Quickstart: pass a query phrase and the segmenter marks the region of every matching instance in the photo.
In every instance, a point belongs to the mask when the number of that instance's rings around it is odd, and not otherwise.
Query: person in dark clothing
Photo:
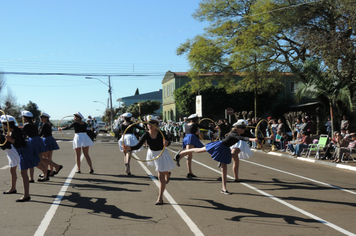
[[[218,122],[218,126],[220,130],[220,135],[219,140],[221,140],[225,138],[225,136],[229,131],[228,132],[228,127],[225,123],[223,119],[220,119]]]

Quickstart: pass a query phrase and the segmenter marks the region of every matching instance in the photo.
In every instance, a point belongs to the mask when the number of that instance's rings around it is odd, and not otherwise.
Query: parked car
[[[97,123],[97,130],[98,128],[100,132],[101,131],[107,132],[108,130],[108,128],[105,122],[100,121],[98,122]]]

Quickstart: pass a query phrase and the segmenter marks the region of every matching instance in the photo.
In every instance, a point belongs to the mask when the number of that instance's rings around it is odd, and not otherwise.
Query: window
[[[296,82],[291,81],[290,84],[290,91],[291,93],[295,93],[296,91]]]
[[[164,86],[163,89],[163,93],[164,99],[166,96],[166,92],[165,94],[166,88],[166,86]]]
[[[174,88],[174,84],[172,82],[171,87],[171,94],[173,95]]]
[[[167,85],[167,97],[171,96],[170,95],[170,85]]]

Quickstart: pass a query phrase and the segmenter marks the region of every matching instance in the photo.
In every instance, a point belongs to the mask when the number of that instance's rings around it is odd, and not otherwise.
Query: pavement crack
[[[77,214],[73,214],[74,210],[74,207],[71,212],[71,215],[67,222],[68,222],[68,224],[62,235],[66,235],[66,234],[69,230],[72,224],[71,222],[72,220],[76,215]]]

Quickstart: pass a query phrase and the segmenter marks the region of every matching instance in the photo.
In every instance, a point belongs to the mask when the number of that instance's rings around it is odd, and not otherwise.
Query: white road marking
[[[69,186],[77,168],[75,164],[72,170],[51,206],[45,215],[34,236],[43,236],[48,228],[49,225],[59,205]],[[356,235],[355,234],[344,229],[321,218],[303,210],[276,197],[245,183],[240,183],[243,185],[288,207],[318,221],[323,224],[328,226],[344,234],[349,235]],[[186,223],[191,230],[195,235],[204,235],[199,229],[196,225],[182,209],[172,197],[165,189],[164,195],[166,198]],[[311,181],[321,184],[325,185],[345,191],[350,193],[355,194],[354,192],[347,190],[315,180],[291,173],[280,170],[270,167],[248,161],[244,160],[243,161],[263,167],[273,170],[288,174]],[[138,162],[154,182],[159,189],[159,182],[142,162]],[[194,162],[220,174],[221,172],[213,168],[193,159]],[[228,175],[227,177],[231,179],[235,179],[233,177]],[[178,153],[168,148],[167,149],[174,153]],[[0,169],[8,168],[8,166],[5,166]],[[81,154],[81,160],[85,157]]]
[[[2,170],[8,169],[10,166],[9,165],[5,165],[5,166],[0,168]]]
[[[349,193],[354,194],[356,195],[356,192],[351,191],[346,189],[344,189],[340,187],[332,185],[322,182],[312,179],[302,176],[288,172],[274,168],[260,164],[245,160],[240,160],[254,165],[255,165],[269,169],[286,174],[294,176],[300,178],[308,180],[312,182],[314,182],[323,185],[333,188],[341,190]]]
[[[198,236],[200,235],[204,235],[197,226],[183,210],[168,192],[166,189],[164,192],[165,199],[166,198],[176,211],[181,217],[185,222],[193,233]],[[159,189],[159,181],[155,178],[147,167],[140,161],[137,161],[146,172],[152,180],[156,185]],[[137,155],[136,156],[138,159]]]
[[[42,221],[34,235],[35,236],[43,236],[48,228],[49,225],[57,209],[60,204],[62,199],[66,192],[72,180],[74,175],[77,168],[77,165],[75,165],[72,170],[58,194],[54,201],[53,202],[50,208],[45,215]],[[81,158],[81,162],[84,156],[82,153]]]
[[[263,195],[272,199],[292,209],[313,219],[342,233],[346,235],[351,235],[356,236],[356,234],[355,234],[340,227],[321,218],[308,212],[301,209],[291,204],[287,203],[287,202],[267,193],[252,186],[248,184],[244,183],[239,183],[253,190],[258,192]],[[213,168],[193,159],[192,159],[194,162],[218,173],[221,174],[221,171],[219,171]],[[233,179],[235,179],[231,176],[227,175],[228,178]],[[173,153],[177,153],[177,152],[167,148],[169,150],[173,152]],[[273,169],[275,168],[271,168],[269,169]]]
[[[330,166],[339,168],[354,171],[356,171],[356,167],[354,166],[342,164],[334,163],[329,163],[313,158],[297,157],[297,158],[290,156],[287,155],[282,153],[274,152],[270,152],[269,154],[271,155],[283,157],[282,156],[289,158],[296,159],[307,162],[316,163],[317,163]],[[252,149],[252,151],[257,152],[257,150]]]
[[[340,227],[321,218],[308,212],[301,209],[278,198],[273,196],[250,185],[244,183],[240,183],[243,185],[264,195],[286,206],[298,212],[316,220],[323,224],[332,228],[346,235],[356,235],[356,234],[355,234]]]

